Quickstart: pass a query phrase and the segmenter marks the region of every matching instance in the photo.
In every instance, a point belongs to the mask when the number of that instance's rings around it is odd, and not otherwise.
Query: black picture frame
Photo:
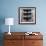
[[[19,12],[18,14],[19,16],[19,24],[36,24],[36,7],[19,7],[19,11],[18,9]]]

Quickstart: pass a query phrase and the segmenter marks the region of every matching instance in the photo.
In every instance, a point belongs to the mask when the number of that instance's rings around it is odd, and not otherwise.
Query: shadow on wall
[[[3,46],[3,35],[4,33],[2,31],[2,26],[5,22],[5,17],[4,16],[0,16],[0,46]]]

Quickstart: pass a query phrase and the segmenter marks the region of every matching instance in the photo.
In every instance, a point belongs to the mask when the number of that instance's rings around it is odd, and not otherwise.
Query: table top
[[[33,39],[43,39],[43,35],[39,32],[31,32],[33,33],[28,35],[24,33],[28,33],[26,32],[11,32],[11,35],[7,34],[9,33],[7,32],[4,33],[4,38],[7,39],[30,39],[28,40]],[[37,34],[39,35],[35,35],[35,33]]]

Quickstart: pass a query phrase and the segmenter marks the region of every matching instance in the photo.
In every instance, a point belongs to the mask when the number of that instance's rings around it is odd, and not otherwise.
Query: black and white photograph
[[[34,7],[19,7],[19,24],[36,24],[36,8]]]

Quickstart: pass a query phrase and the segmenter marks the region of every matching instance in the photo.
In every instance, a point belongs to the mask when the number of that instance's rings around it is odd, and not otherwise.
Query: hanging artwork
[[[36,8],[34,7],[19,7],[19,24],[36,24]]]

